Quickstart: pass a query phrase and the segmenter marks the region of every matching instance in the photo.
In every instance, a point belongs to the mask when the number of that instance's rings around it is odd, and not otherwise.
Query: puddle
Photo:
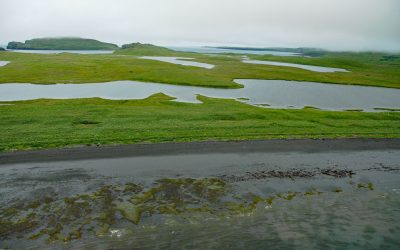
[[[10,63],[9,61],[0,61],[0,67],[4,66]]]

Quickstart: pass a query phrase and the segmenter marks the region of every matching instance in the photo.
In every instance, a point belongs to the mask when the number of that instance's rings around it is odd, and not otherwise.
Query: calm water
[[[253,105],[268,106],[274,108],[301,108],[308,106],[329,110],[362,109],[366,111],[375,111],[374,108],[400,108],[400,90],[385,88],[330,84],[274,80],[243,80],[236,80],[236,82],[245,86],[240,89],[222,89],[195,87],[130,81],[121,81],[106,83],[76,84],[63,84],[45,85],[20,83],[0,84],[0,101],[6,101],[29,100],[43,98],[62,99],[85,98],[98,97],[106,99],[143,99],[153,94],[161,92],[173,97],[180,102],[201,103],[195,98],[198,94],[210,97],[238,99],[242,102]]]
[[[0,233],[0,248],[23,249],[69,249],[74,248],[97,249],[124,249],[128,248],[153,249],[319,249],[399,249],[400,222],[400,150],[375,151],[304,152],[200,153],[177,155],[172,154],[123,158],[0,165],[0,214],[4,220],[38,221],[21,233],[20,229]],[[136,224],[126,219],[117,209],[121,203],[135,207],[140,206],[144,211]],[[289,173],[293,171],[302,171],[316,175],[297,177],[275,177],[251,178],[260,173],[274,170]],[[331,169],[352,171],[351,175],[336,177],[321,172]],[[146,198],[146,193],[153,192],[153,196]],[[75,238],[67,238],[71,231]],[[34,240],[26,239],[35,235]],[[74,233],[80,231],[79,238]]]
[[[245,63],[266,65],[281,66],[292,67],[299,68],[316,72],[325,72],[329,73],[330,72],[350,72],[345,69],[335,68],[326,67],[307,65],[297,64],[291,63],[287,63],[270,61],[252,60],[246,59],[242,61]]]
[[[166,57],[148,56],[144,56],[139,58],[145,59],[154,60],[158,61],[171,63],[180,65],[189,66],[199,67],[209,69],[211,69],[215,67],[215,65],[210,64],[191,61],[189,60],[193,60],[193,58],[173,57]]]
[[[0,67],[7,65],[9,62],[7,61],[0,61]]]
[[[84,54],[111,54],[115,51],[105,50],[6,50],[8,51],[22,53],[44,54],[56,54],[65,53]]]
[[[189,52],[203,53],[212,54],[230,53],[233,54],[251,54],[266,55],[264,54],[279,56],[302,56],[302,54],[289,52],[272,51],[264,50],[256,50],[258,51],[250,50],[228,49],[223,49],[208,47],[167,47],[176,51]]]

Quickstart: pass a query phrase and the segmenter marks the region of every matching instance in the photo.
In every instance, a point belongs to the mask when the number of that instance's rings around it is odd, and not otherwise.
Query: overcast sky
[[[187,46],[192,45],[239,45],[256,46],[317,47],[338,50],[375,50],[400,51],[400,0],[0,0],[0,44],[6,44],[10,41],[23,41],[27,39],[39,37],[69,36],[93,38],[119,44],[139,41],[165,45]]]

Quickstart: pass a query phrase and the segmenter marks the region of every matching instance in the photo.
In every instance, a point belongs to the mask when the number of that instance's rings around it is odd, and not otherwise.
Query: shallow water
[[[105,50],[6,50],[12,52],[24,53],[43,54],[57,54],[64,53],[83,54],[111,54],[115,51]]]
[[[11,62],[7,61],[0,61],[0,67],[7,65],[7,64]]]
[[[166,57],[148,56],[144,56],[139,58],[153,60],[164,62],[181,65],[188,66],[200,67],[202,68],[211,69],[215,67],[215,65],[210,64],[191,61],[189,60],[193,60],[193,58],[175,57]]]
[[[306,65],[290,63],[277,62],[273,61],[269,61],[253,60],[246,59],[242,61],[243,63],[254,64],[268,65],[277,66],[293,67],[307,70],[317,72],[323,72],[327,73],[338,72],[350,72],[345,69],[327,67],[315,66],[310,65]]]
[[[17,83],[13,84],[0,84],[0,101],[32,100],[41,98],[64,99],[98,97],[106,99],[142,99],[160,92],[176,98],[177,102],[201,103],[195,98],[198,94],[210,97],[221,98],[232,98],[248,104],[274,108],[302,108],[306,106],[310,106],[326,110],[336,110],[359,109],[366,111],[378,111],[373,108],[400,108],[400,90],[385,88],[330,84],[274,80],[243,80],[236,80],[236,82],[245,86],[240,89],[222,89],[197,87],[129,81],[120,81],[108,83],[74,84],[63,84],[45,85]]]
[[[22,229],[0,231],[0,247],[45,249],[70,248],[109,249],[130,248],[163,249],[167,248],[214,249],[267,249],[320,249],[324,248],[347,249],[399,249],[400,226],[396,223],[400,220],[400,150],[371,150],[366,151],[300,152],[271,152],[165,154],[123,158],[0,165],[0,217],[6,221],[12,218],[40,221],[39,225],[33,223],[23,231],[22,238],[17,238]],[[133,207],[132,202],[146,211],[153,211],[142,213],[136,224],[129,220],[116,209],[121,203]],[[275,176],[261,173],[277,173],[269,171],[279,171],[288,175]],[[26,239],[42,230],[34,240]],[[344,175],[331,175],[335,171],[343,171]],[[73,238],[66,237],[72,232]],[[58,224],[64,229],[56,229]],[[296,175],[297,171],[305,175]]]
[[[176,51],[189,52],[216,54],[227,53],[236,54],[251,54],[264,55],[269,54],[267,55],[284,56],[302,56],[302,54],[289,52],[272,51],[264,50],[250,50],[228,49],[223,49],[208,47],[167,47]]]

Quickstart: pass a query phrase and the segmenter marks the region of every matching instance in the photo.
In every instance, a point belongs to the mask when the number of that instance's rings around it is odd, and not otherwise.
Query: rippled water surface
[[[308,106],[329,110],[361,109],[365,111],[379,111],[374,108],[400,108],[400,90],[396,89],[330,84],[275,80],[242,80],[235,81],[245,87],[238,89],[223,89],[196,87],[129,81],[120,81],[108,83],[42,85],[17,83],[13,84],[0,84],[0,101],[29,100],[43,98],[65,99],[98,97],[108,99],[142,99],[154,94],[161,92],[173,97],[180,102],[201,103],[195,98],[198,94],[210,97],[236,99],[248,104],[274,108],[301,108]]]
[[[44,163],[2,164],[0,170],[0,248],[66,249],[73,248],[104,249],[144,248],[149,249],[181,248],[200,249],[327,249],[398,249],[400,245],[400,209],[400,151],[396,150],[376,151],[298,152],[196,153],[175,155],[171,154],[108,159],[49,162]]]

